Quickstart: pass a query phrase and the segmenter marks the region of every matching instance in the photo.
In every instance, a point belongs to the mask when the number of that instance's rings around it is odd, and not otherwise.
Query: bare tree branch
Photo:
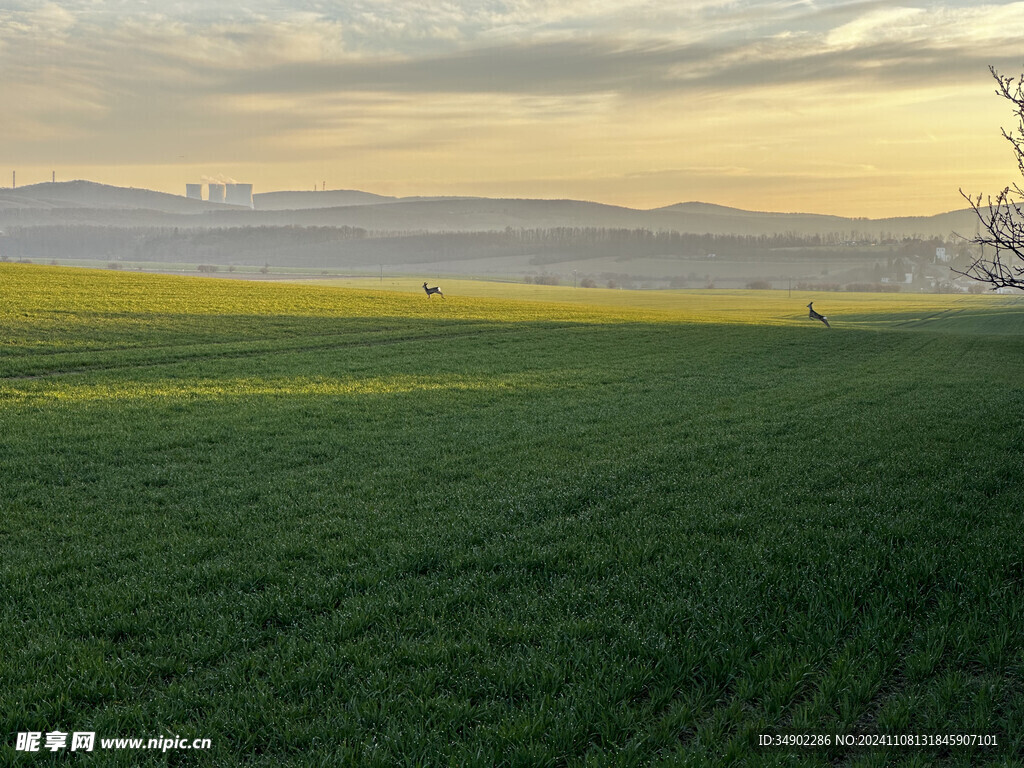
[[[952,270],[957,273],[988,284],[994,289],[1006,287],[1024,289],[1024,190],[1019,183],[1004,188],[995,198],[988,197],[984,205],[982,195],[970,196],[961,189],[960,193],[970,204],[980,223],[979,233],[968,241],[980,247],[977,257],[965,270]],[[1016,131],[1002,129],[1002,135],[1012,146],[1020,174],[1024,177],[1024,78],[1014,78],[999,74],[993,66],[990,71],[997,84],[996,93],[1013,104],[1018,123]]]

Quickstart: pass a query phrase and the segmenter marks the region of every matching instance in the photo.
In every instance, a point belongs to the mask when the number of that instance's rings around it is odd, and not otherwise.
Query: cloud
[[[826,42],[829,47],[848,48],[874,45],[881,41],[905,40],[918,38],[929,26],[929,14],[922,8],[890,7],[870,11],[849,22],[830,30],[826,37]]]
[[[0,66],[8,82],[56,87],[62,78],[97,94],[97,103],[114,108],[117,98],[150,93],[173,94],[186,109],[190,102],[221,94],[334,94],[343,92],[545,94],[617,93],[626,96],[716,88],[761,88],[805,82],[860,82],[870,87],[943,84],[993,63],[1019,67],[1019,41],[1012,31],[1024,28],[1024,2],[976,7],[896,7],[875,3],[747,2],[716,0],[682,4],[652,0],[624,5],[608,0],[450,0],[444,3],[398,0],[295,4],[285,13],[279,4],[261,1],[209,5],[181,1],[154,15],[135,2],[89,3],[84,1],[0,11]]]
[[[1017,64],[1017,52],[992,47],[980,50],[974,45],[959,47],[899,38],[855,45],[829,45],[781,38],[750,43],[676,45],[654,41],[639,46],[612,38],[503,45],[422,57],[281,64],[228,74],[212,87],[227,93],[337,93],[366,91],[411,94],[451,93],[546,94],[616,93],[625,96],[717,90],[752,89],[830,82],[865,88],[895,87],[936,88],[986,72],[989,63],[1011,68]]]
[[[1017,32],[1024,24],[1024,2],[967,7],[920,5],[912,6],[866,6],[864,12],[830,30],[825,37],[829,47],[849,48],[875,45],[881,42],[928,42],[936,47],[960,50],[982,41],[1006,47],[1019,37]]]

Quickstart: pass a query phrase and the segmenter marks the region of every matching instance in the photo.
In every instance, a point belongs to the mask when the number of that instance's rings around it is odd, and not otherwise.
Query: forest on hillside
[[[620,261],[653,257],[710,258],[729,260],[755,260],[776,257],[840,260],[850,256],[883,255],[921,259],[933,258],[937,248],[945,248],[952,257],[966,250],[966,244],[952,239],[873,236],[861,233],[742,235],[701,234],[637,229],[565,227],[468,232],[375,232],[355,227],[264,226],[208,229],[171,227],[124,227],[65,224],[48,226],[8,227],[0,239],[0,260],[100,259],[114,261],[207,263],[220,265],[265,263],[281,266],[371,265],[382,263],[424,263],[506,256],[520,257],[536,267],[589,258],[613,258]]]

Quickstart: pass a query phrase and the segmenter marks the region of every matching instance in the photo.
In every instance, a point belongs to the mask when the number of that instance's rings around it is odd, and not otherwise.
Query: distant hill
[[[649,210],[656,211],[694,213],[701,213],[713,215],[732,215],[740,213],[757,213],[732,207],[698,201],[689,201],[656,208]]]
[[[35,208],[51,210],[69,208],[132,210],[145,210],[179,214],[193,214],[228,207],[152,190],[111,186],[83,180],[65,182],[42,183],[0,191],[0,210],[10,208],[31,209]]]
[[[71,181],[0,190],[0,225],[47,225],[67,223],[114,226],[233,227],[258,226],[352,226],[376,232],[457,232],[578,227],[672,230],[684,233],[753,235],[793,233],[799,235],[849,233],[852,238],[863,237],[947,236],[952,232],[971,235],[977,226],[973,212],[968,209],[931,216],[869,219],[802,213],[755,212],[700,202],[688,202],[647,210],[575,200],[501,199],[466,197],[433,197],[397,198],[354,190],[268,192],[254,195],[254,211],[144,189],[122,188],[85,181]]]
[[[945,236],[955,231],[967,235],[974,232],[976,217],[972,210],[966,209],[922,217],[892,217],[876,219],[852,218],[821,214],[766,212],[750,211],[701,202],[687,202],[654,209],[648,213],[664,215],[665,220],[674,221],[677,231],[705,231],[709,233],[750,234],[768,234],[790,232],[809,234],[833,232],[860,232],[876,236],[887,231],[895,237],[910,236]],[[689,229],[703,225],[707,230]]]
[[[265,193],[258,193],[253,195],[254,209],[259,210],[283,210],[316,209],[391,202],[399,199],[356,190],[328,190],[326,191],[281,191]]]
[[[324,191],[284,191],[253,194],[254,208],[258,210],[302,210],[406,202],[423,202],[461,200],[485,200],[486,198],[466,196],[419,196],[399,197],[387,196],[355,190],[328,190]]]
[[[374,231],[463,232],[515,228],[538,229],[557,227],[643,227],[643,212],[632,209],[594,203],[569,200],[536,200],[473,198],[420,198],[368,205],[358,205],[317,209],[257,212],[259,223],[270,225],[333,226],[352,226]],[[210,215],[212,220],[226,226],[241,226],[243,221],[254,221],[250,211],[225,211]]]

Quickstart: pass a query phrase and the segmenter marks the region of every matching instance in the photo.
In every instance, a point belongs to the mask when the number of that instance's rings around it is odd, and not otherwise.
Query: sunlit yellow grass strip
[[[340,396],[395,395],[419,392],[500,391],[549,388],[554,385],[538,374],[508,374],[500,377],[430,376],[403,375],[350,379],[319,377],[237,378],[163,379],[155,382],[133,381],[113,381],[94,384],[74,384],[51,387],[33,383],[0,387],[0,407],[47,403],[80,403],[94,401],[139,401],[155,399],[224,399],[238,397],[285,396]]]
[[[573,307],[625,320],[786,325],[807,321],[806,305],[811,301],[842,324],[845,316],[856,316],[858,325],[865,322],[868,315],[874,315],[885,325],[884,316],[899,313],[904,322],[908,313],[923,319],[938,312],[957,310],[989,312],[1012,307],[1024,308],[1024,297],[950,294],[824,292],[773,290],[628,290],[536,285],[478,280],[441,280],[450,302],[463,302],[473,298],[512,301],[522,305],[538,304],[559,305],[564,312]],[[425,298],[420,284],[409,278],[383,280],[350,278],[344,279],[288,281],[313,287],[331,286],[351,290],[404,294],[439,304],[441,300]]]
[[[477,320],[514,323],[570,322],[589,323],[645,322],[708,323],[779,326],[811,326],[805,305],[813,299],[816,309],[829,316],[834,328],[883,328],[925,322],[943,312],[983,313],[1024,310],[1024,298],[984,295],[878,294],[721,290],[636,291],[528,285],[467,280],[444,280],[447,299],[428,298],[413,278],[376,281],[357,280],[275,283],[146,274],[118,273],[71,268],[0,264],[0,282],[5,286],[6,300],[0,308],[0,348],[34,344],[44,348],[61,348],[81,342],[80,335],[104,328],[114,333],[121,324],[145,330],[150,325],[183,333],[191,322],[202,331],[202,318],[215,318],[240,333],[255,317],[284,321],[304,318],[386,320],[396,318],[444,323]]]

